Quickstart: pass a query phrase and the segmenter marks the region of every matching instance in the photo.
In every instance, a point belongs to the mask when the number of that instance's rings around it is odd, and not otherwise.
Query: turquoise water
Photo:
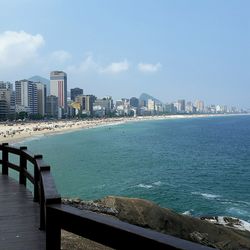
[[[250,221],[250,116],[233,116],[229,117],[217,117],[167,120],[137,122],[113,126],[104,127],[50,136],[41,137],[19,143],[26,146],[34,152],[44,154],[45,161],[51,164],[57,186],[62,196],[71,196],[86,199],[97,199],[109,195],[116,195],[145,198],[153,201],[162,206],[171,208],[179,212],[188,212],[194,216],[205,215],[225,215],[237,217],[245,220]]]

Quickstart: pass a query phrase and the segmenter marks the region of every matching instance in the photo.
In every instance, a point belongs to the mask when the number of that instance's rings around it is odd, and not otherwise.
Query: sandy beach
[[[35,121],[12,123],[0,123],[0,143],[9,142],[7,143],[13,144],[20,141],[37,136],[68,132],[77,130],[86,129],[102,126],[107,126],[116,125],[129,122],[133,122],[149,120],[159,120],[172,119],[195,118],[204,117],[219,116],[223,115],[215,115],[202,114],[198,115],[168,115],[156,116],[134,117],[110,118],[100,119],[78,120],[64,120],[42,121]]]

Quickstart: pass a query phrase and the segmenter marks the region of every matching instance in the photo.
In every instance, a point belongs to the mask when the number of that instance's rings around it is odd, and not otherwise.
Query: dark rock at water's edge
[[[219,249],[225,249],[229,250],[238,249],[250,249],[250,232],[233,228],[233,224],[235,223],[239,225],[240,220],[228,217],[224,217],[225,225],[220,225],[219,222],[222,218],[214,217],[202,217],[201,219],[179,214],[169,209],[160,207],[152,202],[143,199],[108,196],[108,197],[95,201],[85,201],[78,199],[63,199],[63,203],[76,207],[80,209],[85,209],[100,213],[107,214],[126,222],[146,228],[148,228],[184,239]]]

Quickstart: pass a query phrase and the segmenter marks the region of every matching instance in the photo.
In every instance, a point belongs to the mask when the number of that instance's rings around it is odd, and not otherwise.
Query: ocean
[[[83,199],[94,200],[109,195],[113,195],[142,198],[150,200],[164,207],[170,208],[178,212],[198,216],[230,216],[239,218],[250,222],[250,116],[223,116],[217,117],[182,119],[158,120],[135,122],[112,126],[100,127],[67,133],[34,138],[17,143],[18,146],[25,145],[34,153],[43,154],[45,161],[51,165],[58,190],[63,197],[78,197]]]

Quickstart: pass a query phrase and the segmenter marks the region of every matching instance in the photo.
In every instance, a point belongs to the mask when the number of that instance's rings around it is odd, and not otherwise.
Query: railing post
[[[45,230],[46,223],[45,222],[45,209],[46,209],[45,205],[44,192],[43,187],[41,187],[40,194],[40,228],[38,229],[43,230]]]
[[[39,180],[40,182],[39,174],[39,170],[37,164],[34,164],[34,196],[33,200],[34,202],[38,202],[38,200],[41,204],[41,197],[39,197]],[[35,160],[41,159],[44,157],[41,155],[34,155]]]
[[[2,157],[2,162],[3,160],[2,167],[2,174],[4,175],[8,175],[8,166],[7,164],[9,160],[9,156],[8,151],[3,148],[6,146],[8,146],[8,143],[3,143],[2,146],[3,146]]]
[[[50,171],[50,166],[42,166],[40,170],[39,179],[39,185],[40,205],[40,230],[45,230],[46,226],[46,202],[44,194],[44,187],[42,181],[41,172],[44,171]]]
[[[27,159],[23,156],[22,152],[21,152],[20,157],[20,170],[19,179],[19,183],[24,185],[25,187],[27,182],[26,180],[27,180],[26,176],[27,164]],[[20,149],[21,151],[25,150],[27,150],[27,147],[20,147]]]
[[[61,232],[60,219],[58,216],[58,215],[55,210],[51,207],[47,206],[46,209],[46,250],[60,250],[61,248]]]

